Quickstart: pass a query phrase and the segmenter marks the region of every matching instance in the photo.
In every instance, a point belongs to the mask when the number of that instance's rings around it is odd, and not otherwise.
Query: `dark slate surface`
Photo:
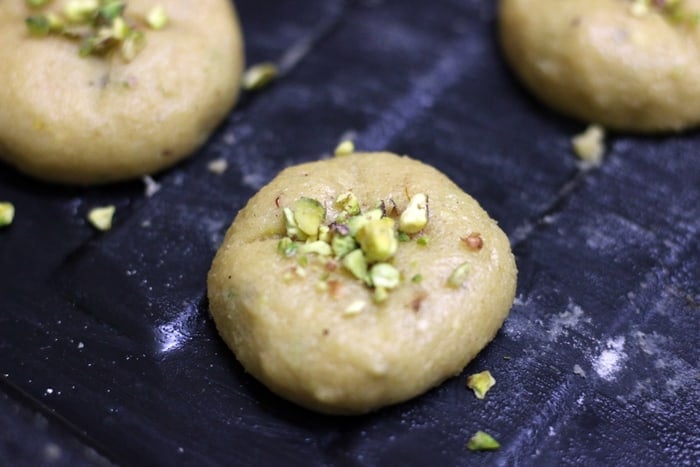
[[[700,461],[700,371],[698,365],[700,322],[700,136],[697,132],[660,138],[613,135],[603,167],[588,171],[579,169],[569,149],[569,138],[584,127],[543,109],[522,90],[501,61],[495,39],[495,2],[474,0],[345,2],[340,0],[276,1],[238,1],[247,42],[248,61],[281,60],[284,78],[258,95],[246,96],[197,156],[157,178],[163,189],[147,199],[139,182],[85,190],[51,186],[29,180],[0,165],[0,198],[16,203],[16,224],[0,232],[0,356],[0,463],[73,465],[88,464],[214,465],[219,464],[459,465],[564,464],[603,465],[697,465]],[[205,273],[228,224],[249,197],[283,167],[327,155],[346,132],[353,131],[360,150],[385,149],[419,158],[446,172],[498,220],[512,240],[520,271],[518,295],[510,317],[497,337],[460,375],[415,400],[359,418],[318,416],[279,399],[246,374],[218,338],[206,311]],[[90,207],[110,203],[118,205],[114,230],[96,234],[83,220]],[[465,375],[488,368],[499,382],[483,402],[464,388]],[[469,436],[481,428],[499,438],[503,449],[492,453],[471,453],[464,448]],[[206,162],[219,157],[229,160],[229,170],[219,177],[206,170]],[[586,376],[573,374],[578,364]]]

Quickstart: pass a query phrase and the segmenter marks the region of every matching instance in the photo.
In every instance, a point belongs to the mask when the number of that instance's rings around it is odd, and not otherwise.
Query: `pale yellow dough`
[[[208,294],[211,313],[221,335],[247,371],[280,395],[310,409],[333,414],[358,414],[412,398],[456,374],[496,335],[513,302],[517,271],[507,237],[477,202],[436,169],[415,160],[386,153],[367,153],[338,157],[287,168],[256,194],[238,214],[214,260],[208,278]],[[423,234],[430,238],[427,247],[413,242],[401,243],[393,262],[404,278],[400,286],[380,306],[372,302],[372,291],[342,268],[331,273],[329,280],[339,281],[331,290],[320,290],[318,284],[327,270],[324,260],[312,261],[301,275],[293,273],[298,261],[279,254],[276,247],[285,230],[282,209],[301,197],[311,197],[323,202],[328,210],[328,218],[335,219],[334,198],[349,191],[356,195],[365,211],[381,201],[395,200],[399,210],[405,209],[410,195],[423,192],[429,196],[430,220]],[[458,289],[446,285],[451,272],[465,262],[469,263],[466,281]],[[470,249],[461,238],[479,232],[484,246],[479,250]],[[361,312],[349,316],[343,312],[359,300],[367,305]],[[410,281],[417,273],[423,276],[421,284]]]
[[[507,59],[516,73],[530,90],[552,108],[584,121],[598,123],[613,129],[638,132],[676,131],[700,124],[700,27],[675,21],[655,7],[649,7],[646,13],[634,15],[632,0],[500,0],[499,16],[501,41]],[[684,0],[681,7],[690,15],[700,11],[700,0]]]
[[[126,16],[142,21],[152,7],[162,4],[169,18],[168,26],[158,32],[144,28],[147,46],[128,64],[117,53],[107,57],[78,57],[78,43],[58,36],[31,37],[23,20],[32,12],[23,1],[4,1],[0,10],[0,146],[0,158],[33,176],[50,181],[79,184],[97,184],[127,179],[155,172],[175,164],[202,144],[232,106],[237,96],[243,63],[242,39],[236,15],[229,0],[184,1],[180,0],[132,0],[127,3]],[[44,11],[62,11],[66,1],[53,1]]]

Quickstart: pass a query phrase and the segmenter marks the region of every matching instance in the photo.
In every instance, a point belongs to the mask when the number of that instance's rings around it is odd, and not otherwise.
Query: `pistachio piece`
[[[471,437],[467,444],[467,448],[472,451],[495,450],[500,449],[500,444],[492,436],[487,433],[483,431],[479,430]]]
[[[360,207],[359,202],[356,196],[351,192],[347,192],[342,194],[337,197],[334,203],[335,207],[351,216],[354,216],[360,214]]]
[[[14,205],[10,202],[0,202],[0,227],[3,227],[11,225],[14,219],[15,209]]]
[[[386,289],[392,289],[396,287],[400,284],[400,273],[393,265],[386,263],[378,263],[373,265],[370,271],[370,278],[375,287]]]
[[[356,236],[361,227],[365,225],[369,221],[382,219],[383,214],[381,209],[372,209],[363,214],[351,217],[347,220],[347,224],[349,231],[350,235]]]
[[[295,219],[294,213],[291,208],[286,207],[283,209],[283,213],[285,222],[286,235],[293,239],[305,240],[306,236],[299,228]]]
[[[281,253],[288,257],[293,256],[296,252],[298,248],[298,244],[288,237],[283,237],[278,243],[277,250]]]
[[[44,36],[48,35],[51,29],[49,21],[46,15],[33,15],[25,18],[25,23],[29,32],[33,35],[38,36]]]
[[[398,242],[394,227],[396,222],[390,218],[382,218],[377,220],[370,220],[359,229],[356,236],[356,239],[365,255],[368,262],[385,261],[391,258],[396,253],[398,246]]]
[[[357,248],[357,245],[353,238],[349,236],[345,236],[335,235],[332,240],[331,245],[334,254],[338,257],[343,257]]]
[[[357,249],[345,255],[342,260],[342,265],[357,278],[365,282],[366,284],[371,286],[371,279],[368,273],[368,269],[367,262],[361,249]]]
[[[465,262],[459,266],[452,272],[447,281],[447,284],[451,287],[456,288],[460,288],[466,279],[468,273],[469,263]]]
[[[89,211],[87,218],[91,225],[98,230],[103,231],[111,230],[113,217],[116,209],[114,205],[104,206],[105,207],[94,208]]]
[[[375,302],[380,303],[385,302],[388,297],[388,291],[383,287],[375,287],[374,292],[372,297]]]
[[[245,71],[242,78],[242,88],[247,91],[256,91],[265,87],[278,77],[279,72],[277,66],[271,62],[264,62],[252,66]]]
[[[399,242],[409,242],[410,240],[410,236],[404,232],[400,231],[398,233],[398,238]]]
[[[161,5],[157,5],[149,10],[146,17],[146,21],[149,26],[150,27],[155,30],[161,30],[168,24],[169,18],[166,12],[164,7]]]
[[[427,246],[429,243],[429,237],[425,236],[422,236],[417,239],[416,243],[421,246]]]
[[[123,59],[128,62],[131,62],[146,45],[145,35],[141,31],[135,30],[130,30],[127,36],[123,41],[121,47],[121,54]]]
[[[605,136],[605,131],[603,127],[599,125],[594,124],[588,126],[586,130],[582,133],[573,137],[571,140],[574,152],[579,159],[588,164],[595,167],[601,164],[605,150],[604,138]]]
[[[302,197],[295,202],[293,210],[295,221],[300,230],[306,235],[310,237],[316,238],[320,227],[325,218],[326,212],[325,207],[318,201],[312,198]]]
[[[332,256],[332,251],[331,246],[327,243],[323,241],[318,240],[313,242],[303,244],[298,247],[299,254],[303,254],[314,253],[323,256]]]
[[[335,148],[334,155],[337,156],[343,156],[353,154],[355,149],[354,142],[351,140],[345,140],[337,144],[339,145]]]
[[[98,18],[98,22],[101,21],[108,23],[120,17],[123,13],[125,9],[126,5],[124,1],[116,0],[110,0],[106,1],[103,1],[99,7],[97,12]]]
[[[331,232],[330,227],[325,225],[320,225],[318,231],[318,239],[328,244],[332,243],[331,242]]]
[[[418,284],[422,282],[423,278],[422,274],[415,274],[411,279],[412,282]]]
[[[401,214],[399,220],[399,229],[404,232],[410,234],[416,233],[422,230],[428,223],[428,197],[423,193],[418,193],[410,198],[408,206]]]
[[[100,5],[98,0],[71,0],[65,5],[64,14],[69,21],[76,23],[86,22],[90,20],[92,16],[96,13]]]
[[[40,8],[47,5],[52,0],[26,0],[26,2],[25,2],[29,7],[34,8]]]
[[[479,399],[484,399],[487,392],[495,385],[496,381],[488,370],[486,370],[479,373],[469,376],[467,380],[467,387],[473,390],[475,395]]]
[[[123,18],[118,17],[113,20],[112,25],[112,33],[114,38],[121,41],[125,40],[128,36],[131,29],[124,20]]]

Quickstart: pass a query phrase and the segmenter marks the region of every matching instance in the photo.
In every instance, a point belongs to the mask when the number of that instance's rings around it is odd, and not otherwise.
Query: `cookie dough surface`
[[[492,339],[503,322],[513,302],[517,271],[507,237],[477,202],[438,171],[415,160],[386,153],[355,154],[287,168],[259,192],[239,212],[213,262],[207,281],[210,310],[220,334],[246,369],[276,393],[303,406],[328,414],[359,414],[414,397],[457,373]],[[278,242],[285,234],[284,208],[305,196],[321,201],[327,207],[327,219],[334,219],[338,213],[333,203],[338,195],[349,192],[356,195],[364,212],[381,200],[403,212],[414,193],[428,194],[430,218],[425,229],[408,242],[401,242],[392,263],[402,274],[401,285],[390,291],[385,302],[375,304],[371,289],[343,268],[337,268],[319,256],[309,255],[309,263],[300,270],[298,258],[288,258],[277,251]],[[453,287],[447,284],[452,271],[468,262],[468,275],[461,286]],[[484,246],[469,245],[462,239],[479,235]],[[359,313],[347,314],[347,309],[360,302],[366,305]],[[426,236],[430,242],[422,246],[416,236]],[[423,281],[414,282],[417,274]]]
[[[3,71],[0,75],[0,158],[24,172],[49,181],[80,184],[104,183],[136,177],[164,169],[185,157],[202,144],[228,111],[236,99],[243,62],[242,40],[236,15],[229,0],[204,0],[196,2],[177,0],[132,0],[127,3],[125,16],[142,22],[150,9],[162,4],[170,20],[164,29],[155,31],[143,27],[146,37],[146,47],[130,62],[125,62],[117,52],[106,57],[90,56],[83,58],[78,55],[79,42],[57,36],[33,37],[28,32],[23,20],[33,12],[22,1],[3,2],[0,12],[0,59]],[[53,1],[43,11],[62,11],[67,1]]]
[[[700,11],[700,0],[684,0],[678,5],[679,10],[663,10],[653,2],[645,9],[635,8],[634,0],[500,0],[499,17],[501,42],[507,59],[516,73],[530,90],[552,108],[584,121],[598,123],[613,129],[640,132],[674,131],[700,124],[700,29],[692,20],[693,14]]]

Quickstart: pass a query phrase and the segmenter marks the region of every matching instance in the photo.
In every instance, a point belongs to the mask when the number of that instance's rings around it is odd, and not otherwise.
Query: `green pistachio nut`
[[[465,262],[456,268],[450,275],[447,281],[448,285],[453,288],[459,288],[462,286],[468,275],[469,264]]]
[[[500,443],[487,433],[480,430],[475,433],[468,442],[467,447],[469,450],[473,451],[496,450],[500,448]]]
[[[14,219],[15,209],[14,205],[10,202],[0,202],[0,227],[3,227],[11,225]]]
[[[97,11],[100,5],[98,0],[70,0],[66,5],[63,12],[69,21],[76,23],[88,22]]]
[[[299,254],[303,254],[314,253],[323,256],[332,256],[332,251],[331,247],[328,243],[319,240],[308,243],[303,244],[298,247]]]
[[[294,218],[300,231],[309,237],[317,238],[319,229],[325,218],[326,212],[325,207],[318,201],[312,198],[302,197],[296,201],[293,208]]]
[[[288,257],[290,257],[294,255],[298,249],[298,244],[289,237],[284,237],[279,241],[277,246],[278,252]]]
[[[423,193],[419,193],[413,196],[412,196],[406,209],[401,214],[399,220],[399,230],[406,233],[411,234],[421,231],[428,224],[428,197]]]
[[[351,216],[354,216],[360,214],[360,208],[359,201],[355,195],[351,192],[347,192],[340,195],[336,198],[335,203],[334,202],[335,207]]]
[[[390,218],[383,218],[376,220],[371,220],[362,226],[357,233],[356,238],[362,250],[365,254],[368,262],[385,261],[393,257],[397,250],[398,246],[398,241],[395,229],[395,221]]]
[[[160,30],[164,28],[168,24],[169,18],[163,6],[161,5],[157,5],[150,10],[147,14],[146,21],[150,28],[156,30]]]
[[[306,236],[299,228],[296,222],[295,218],[294,213],[291,208],[284,207],[283,212],[285,223],[286,235],[293,239],[305,240]]]
[[[368,285],[371,285],[371,280],[369,276],[367,262],[361,249],[356,249],[343,257],[342,261],[342,265],[357,278],[363,281]]]
[[[373,265],[370,271],[370,277],[375,287],[386,289],[392,289],[396,287],[400,284],[400,273],[393,265],[386,263],[378,263]]]
[[[373,209],[362,214],[351,217],[347,220],[347,225],[349,229],[350,235],[354,237],[362,227],[370,221],[382,219],[383,213],[381,209]]]
[[[349,236],[345,236],[335,235],[332,240],[331,245],[334,254],[338,257],[343,257],[357,248],[357,245],[353,238]]]

